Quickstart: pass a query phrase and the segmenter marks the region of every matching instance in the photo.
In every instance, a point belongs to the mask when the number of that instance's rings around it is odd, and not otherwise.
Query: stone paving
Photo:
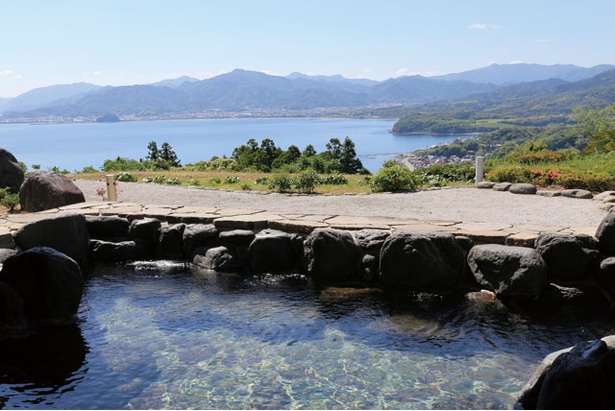
[[[133,203],[96,201],[76,204],[35,213],[21,213],[0,215],[0,248],[14,248],[12,234],[25,224],[47,218],[62,212],[76,212],[86,215],[119,216],[131,220],[152,217],[171,224],[178,223],[195,224],[193,223],[214,224],[220,229],[249,229],[256,230],[268,228],[293,233],[308,233],[317,228],[333,228],[346,230],[377,229],[394,231],[401,230],[445,232],[458,236],[468,237],[476,243],[489,243],[532,247],[536,238],[543,232],[582,233],[594,235],[597,227],[545,226],[514,226],[510,224],[494,223],[471,223],[453,220],[409,219],[405,218],[353,216],[326,214],[279,213],[264,210],[228,209],[175,205],[149,205]]]

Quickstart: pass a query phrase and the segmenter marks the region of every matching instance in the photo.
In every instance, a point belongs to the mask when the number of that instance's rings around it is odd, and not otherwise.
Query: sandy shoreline
[[[332,214],[337,215],[410,218],[429,220],[454,220],[466,222],[509,224],[516,226],[597,227],[606,214],[600,207],[598,201],[556,197],[547,197],[536,195],[521,195],[485,189],[467,188],[449,188],[403,193],[381,193],[364,195],[305,195],[270,193],[251,191],[233,191],[139,183],[123,183],[118,183],[118,201],[131,203],[192,206],[233,209],[264,210],[280,213]],[[87,201],[97,201],[102,199],[95,193],[97,188],[106,186],[104,181],[75,180],[76,185],[83,191]]]

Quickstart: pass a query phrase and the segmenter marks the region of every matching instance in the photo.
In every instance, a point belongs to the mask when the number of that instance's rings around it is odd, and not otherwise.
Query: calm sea
[[[384,160],[392,158],[396,154],[425,148],[441,142],[453,141],[457,136],[412,135],[408,136],[390,134],[394,121],[388,120],[320,119],[241,119],[153,121],[135,122],[63,124],[50,125],[0,124],[0,146],[11,152],[30,169],[33,164],[39,164],[43,170],[56,166],[69,171],[79,171],[89,165],[99,169],[106,159],[113,159],[119,156],[138,159],[146,157],[148,141],[157,141],[159,146],[166,141],[173,147],[183,165],[209,159],[213,156],[230,156],[234,148],[243,144],[252,137],[259,142],[266,138],[272,139],[278,147],[285,149],[290,145],[295,145],[302,150],[311,143],[318,152],[324,151],[326,143],[332,138],[343,139],[348,136],[355,142],[357,153],[366,168],[373,172],[380,168]]]

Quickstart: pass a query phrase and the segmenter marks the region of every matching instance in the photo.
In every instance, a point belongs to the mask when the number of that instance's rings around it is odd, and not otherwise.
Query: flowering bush
[[[96,189],[96,195],[101,197],[102,201],[106,201],[107,199],[105,195],[106,195],[106,189],[100,187]]]
[[[606,172],[599,172],[588,170],[582,170],[572,167],[564,167],[556,169],[546,168],[533,168],[518,166],[503,165],[494,167],[486,174],[486,178],[491,181],[498,182],[523,183],[530,183],[542,187],[554,186],[572,189],[585,189],[594,192],[599,192],[615,189],[615,177]]]

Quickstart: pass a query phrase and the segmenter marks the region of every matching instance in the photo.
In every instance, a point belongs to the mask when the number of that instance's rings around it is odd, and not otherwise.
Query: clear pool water
[[[244,277],[193,272],[180,263],[137,263],[127,267],[97,267],[92,271],[76,325],[41,330],[18,342],[7,340],[0,342],[2,350],[11,350],[11,364],[0,373],[0,404],[3,408],[56,409],[470,409],[510,408],[533,370],[547,353],[583,341],[604,336],[611,330],[611,317],[563,311],[532,310],[465,301],[444,302],[434,299],[409,304],[376,292],[341,298],[322,295],[319,287],[302,275]]]

